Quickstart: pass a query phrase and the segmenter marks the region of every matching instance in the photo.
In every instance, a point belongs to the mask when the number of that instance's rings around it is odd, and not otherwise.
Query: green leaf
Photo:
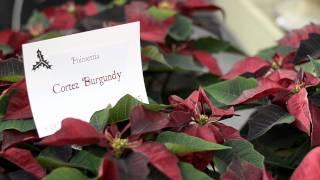
[[[144,108],[151,111],[160,111],[165,109],[171,107],[171,105],[167,105],[154,103],[149,103],[151,104],[143,104]]]
[[[50,171],[54,169],[56,169],[62,167],[68,167],[81,168],[81,167],[76,165],[64,162],[58,159],[52,158],[53,157],[48,157],[40,155],[35,159],[42,165],[40,166],[42,166],[46,169]]]
[[[268,60],[272,60],[273,56],[277,53],[281,54],[282,55],[287,55],[292,52],[293,48],[292,47],[284,46],[275,46],[273,47],[272,47],[259,51],[257,55],[258,56],[264,59]]]
[[[126,95],[120,99],[114,107],[109,110],[109,115],[108,124],[121,122],[127,120],[129,116],[129,114],[134,107],[139,104],[143,104],[142,103],[130,95]]]
[[[222,81],[219,77],[211,74],[204,74],[202,75],[197,77],[197,79],[200,85],[203,86],[208,86]]]
[[[62,167],[54,170],[48,175],[43,178],[43,180],[77,180],[86,180],[90,179],[86,176],[80,171],[74,168]]]
[[[320,77],[320,63],[316,60],[310,56],[308,56],[309,60],[310,61],[302,64],[300,64],[295,66],[295,68],[298,72],[301,68],[304,72],[307,72],[315,76]]]
[[[295,49],[293,47],[287,46],[278,46],[276,49],[276,53],[282,54],[283,55],[287,55],[293,51]]]
[[[192,136],[182,133],[177,133],[169,131],[167,131],[162,133],[157,137],[157,141],[163,144],[172,152],[176,154],[185,154],[193,152],[211,151],[216,150],[220,150],[229,149],[230,147],[225,146],[207,141],[204,140],[200,138]]]
[[[153,6],[151,6],[148,10],[149,14],[155,18],[155,19],[159,21],[163,21],[175,15],[176,13],[176,11],[169,9],[160,8]]]
[[[71,146],[48,146],[40,152],[38,156],[48,157],[51,158],[59,160],[66,162],[72,157],[72,150]]]
[[[248,122],[249,126],[249,130],[247,139],[252,140],[257,138],[261,136],[271,129],[274,126],[285,123],[288,124],[292,123],[295,119],[295,118],[285,111],[280,107],[276,105],[270,104],[272,105],[261,106],[263,107],[258,107],[257,111],[249,118]]]
[[[127,0],[113,0],[113,3],[118,6],[122,6],[126,4],[127,2]]]
[[[212,178],[203,172],[198,170],[191,165],[192,164],[181,162],[179,162],[179,166],[184,180],[212,180]]]
[[[305,62],[307,63],[300,64],[295,66],[295,68],[298,72],[301,68],[304,72],[307,72],[314,75],[315,77],[316,75],[315,71],[314,66],[312,63],[312,62]]]
[[[162,72],[170,72],[174,71],[173,67],[171,67],[171,64],[170,66],[168,62],[169,67],[156,61],[150,61],[146,63],[144,63],[144,68],[143,66],[144,70],[143,68],[144,71],[161,73]]]
[[[147,178],[147,180],[169,180],[167,176],[165,175],[160,171],[156,168],[152,166],[149,166],[149,174]]]
[[[37,41],[50,39],[60,37],[65,35],[59,32],[49,32],[45,34],[43,34],[33,39],[32,38],[32,42]]]
[[[295,51],[295,56],[292,61],[293,64],[299,64],[303,62],[308,59],[307,56],[312,56],[310,57],[318,58],[320,53],[320,51],[318,48],[318,47],[320,43],[320,35],[316,33],[310,33],[307,39],[306,39],[302,41],[301,42],[298,49],[296,50]]]
[[[0,44],[0,53],[1,51],[3,55],[7,55],[13,53],[13,49],[8,45],[4,44]]]
[[[227,42],[219,39],[216,39],[212,37],[205,37],[194,41],[193,43],[193,47],[196,49],[205,51],[213,53],[218,53],[223,51],[227,51],[231,47],[230,43]]]
[[[201,72],[203,71],[202,67],[195,63],[193,58],[190,56],[184,55],[172,54],[168,54],[164,57],[166,58],[169,65],[173,67],[175,71],[190,71]]]
[[[33,13],[29,19],[27,23],[26,27],[28,27],[28,28],[33,26],[34,25],[38,24],[42,24],[45,29],[49,27],[49,21],[47,17],[42,13],[36,10],[34,10]]]
[[[142,50],[142,54],[143,56],[151,59],[157,62],[158,62],[163,65],[169,67],[167,68],[171,68],[171,67],[166,60],[161,52],[160,52],[158,47],[157,46],[149,45],[147,46],[145,46]]]
[[[292,139],[296,138],[294,144],[294,145],[287,148],[280,147],[275,149],[274,147],[270,147],[269,143],[262,143],[256,140],[254,141],[255,149],[265,156],[265,163],[268,164],[278,167],[280,167],[294,170],[301,162],[304,157],[310,150],[310,143],[309,138],[307,135],[305,138],[298,141],[296,139],[299,139],[294,134]],[[282,142],[287,143],[286,140],[287,139],[291,138],[289,133],[288,135],[290,136],[286,137],[279,137],[282,138]],[[282,135],[281,131],[276,135],[278,135],[276,138],[280,135]],[[283,127],[286,128],[288,127]],[[266,137],[269,138],[271,137]]]
[[[103,159],[87,151],[82,150],[78,152],[77,152],[75,156],[70,160],[70,163],[73,164],[77,165],[90,170],[94,173],[98,172],[98,170],[102,160]]]
[[[315,73],[317,77],[320,77],[320,63],[318,62],[310,56],[308,56],[309,59],[313,66],[314,70]]]
[[[10,58],[6,60],[0,62],[0,80],[3,81],[13,82],[17,82],[23,79],[24,77],[24,70],[23,63],[17,59],[15,58]]]
[[[257,56],[267,60],[271,60],[276,52],[276,47],[272,47],[270,48],[264,49],[258,52]]]
[[[179,41],[184,41],[188,39],[192,33],[193,31],[192,25],[192,21],[188,18],[181,15],[177,15],[175,23],[172,26],[169,31],[169,36],[173,38],[174,40]]]
[[[232,101],[239,97],[242,93],[245,90],[255,88],[257,85],[256,79],[252,78],[237,77],[236,79],[224,81],[208,86],[204,88],[209,95],[215,100],[222,104],[226,105],[230,105]]]
[[[15,90],[14,89],[8,93],[4,94],[5,95],[0,96],[0,119],[1,121],[6,113],[7,108],[10,98],[13,93],[15,93]]]
[[[108,121],[109,117],[109,111],[111,107],[111,105],[108,105],[106,108],[98,111],[93,114],[90,119],[90,124],[92,124],[99,132],[103,132],[104,129]]]
[[[35,125],[33,120],[32,119],[30,120],[4,120],[0,121],[0,132],[4,130],[13,129],[21,132],[25,132],[36,129]]]
[[[149,104],[144,103],[143,105],[145,109],[152,111],[160,111],[171,107],[171,105],[159,104],[154,100],[152,98],[148,97],[149,103]]]
[[[224,145],[231,147],[233,149],[215,152],[215,156],[214,160],[217,168],[218,168],[219,172],[223,173],[234,158],[249,162],[259,168],[264,168],[264,156],[254,149],[253,145],[249,142],[245,140],[230,140],[224,143]]]
[[[259,143],[269,147],[277,151],[277,150],[290,149],[295,146],[304,142],[310,140],[310,137],[304,133],[300,131],[294,126],[290,124],[284,124],[276,126],[275,126],[262,136],[257,139],[256,138],[253,142],[256,148],[256,142],[260,142]]]
[[[280,167],[290,169],[294,169],[294,168],[289,162],[287,158],[280,157],[275,153],[273,149],[267,146],[262,145],[254,143],[257,150],[265,156],[265,163],[268,164],[274,165]]]

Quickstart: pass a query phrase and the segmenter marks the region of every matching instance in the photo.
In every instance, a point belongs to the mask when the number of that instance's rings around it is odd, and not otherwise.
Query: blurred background
[[[275,45],[276,41],[282,37],[285,31],[300,28],[312,22],[315,23],[319,23],[320,17],[320,0],[213,0],[213,2],[223,8],[226,15],[224,18],[220,15],[216,14],[216,20],[220,22],[219,26],[221,26],[220,32],[223,36],[223,38],[232,42],[241,49],[248,55],[254,55],[260,50]],[[48,6],[59,5],[66,2],[66,0],[0,0],[0,29],[8,28],[19,29],[21,24],[25,24],[32,13],[34,9],[42,9]],[[76,3],[83,3],[88,2],[85,0],[75,0]],[[96,0],[102,3],[107,3],[112,0]]]

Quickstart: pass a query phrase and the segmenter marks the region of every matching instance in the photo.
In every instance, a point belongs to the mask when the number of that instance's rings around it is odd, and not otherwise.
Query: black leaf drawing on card
[[[39,61],[37,61],[35,65],[34,64],[32,70],[34,71],[40,68],[40,67],[44,67],[48,69],[51,69],[52,67],[53,66],[49,64],[49,61],[45,60],[43,55],[41,51],[38,49],[37,52],[37,59],[38,57]]]

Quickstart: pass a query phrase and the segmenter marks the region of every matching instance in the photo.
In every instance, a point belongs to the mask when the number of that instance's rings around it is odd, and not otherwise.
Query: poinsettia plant
[[[71,1],[61,5],[34,11],[28,22],[20,32],[8,29],[0,31],[0,130],[1,134],[0,163],[0,176],[4,179],[120,179],[253,179],[289,179],[314,178],[318,177],[319,157],[320,132],[318,120],[320,116],[319,89],[320,66],[319,61],[320,27],[312,24],[301,30],[291,32],[279,42],[277,46],[262,51],[254,57],[247,57],[237,62],[229,72],[224,75],[212,53],[226,52],[241,53],[227,42],[213,36],[196,38],[192,37],[194,25],[210,30],[196,16],[197,12],[224,13],[222,9],[206,0],[131,0],[115,0],[105,4],[89,1],[83,4],[77,4]],[[121,24],[140,20],[141,28],[142,56],[145,81],[151,104],[145,104],[129,95],[122,97],[116,105],[97,110],[90,119],[84,120],[69,118],[62,121],[60,130],[50,136],[39,138],[34,124],[23,73],[23,61],[20,48],[23,43],[57,37],[73,33]],[[255,108],[256,112],[252,114],[244,128],[240,131],[223,123],[223,121],[238,115],[237,110]]]
[[[319,107],[318,99],[319,93],[319,62],[315,59],[319,59],[319,49],[318,45],[320,37],[318,25],[310,24],[303,29],[291,32],[280,41],[278,46],[263,51],[254,57],[250,57],[240,61],[222,78],[227,80],[207,87],[214,100],[222,103],[222,106],[229,105],[235,106],[235,109],[242,108],[255,107],[256,111],[249,119],[247,124],[243,129],[241,133],[243,137],[252,142],[254,146],[265,158],[265,164],[268,170],[279,179],[298,179],[302,177],[310,178],[319,174],[310,170],[317,167],[316,159],[309,158],[310,156],[317,157],[316,150],[311,150],[319,145],[319,129],[318,125]],[[219,84],[226,88],[225,91],[235,96],[226,101],[213,92],[219,89]],[[231,90],[237,86],[238,90]]]

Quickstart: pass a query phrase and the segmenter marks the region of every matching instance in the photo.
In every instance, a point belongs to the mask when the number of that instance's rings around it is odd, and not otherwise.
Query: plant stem
[[[22,11],[24,0],[15,0],[14,3],[14,5],[12,15],[12,21],[11,25],[13,30],[18,31],[22,30],[21,29],[21,17]]]

